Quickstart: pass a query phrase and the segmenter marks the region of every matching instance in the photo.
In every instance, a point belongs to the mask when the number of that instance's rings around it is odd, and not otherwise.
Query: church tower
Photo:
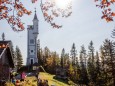
[[[27,31],[28,31],[27,35],[28,39],[27,44],[27,65],[31,65],[35,63],[38,63],[37,52],[37,37],[39,32],[38,31],[38,23],[39,21],[36,14],[36,10],[35,13],[33,21],[33,25],[28,25]]]

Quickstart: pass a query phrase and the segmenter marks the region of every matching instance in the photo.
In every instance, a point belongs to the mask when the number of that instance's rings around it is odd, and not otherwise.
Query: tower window
[[[33,50],[30,51],[33,53]]]
[[[30,42],[32,44],[34,44],[34,39],[31,39]]]

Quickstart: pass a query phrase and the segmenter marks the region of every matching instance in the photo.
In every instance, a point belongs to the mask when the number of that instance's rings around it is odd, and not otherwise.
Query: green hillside
[[[43,80],[48,80],[49,86],[53,85],[58,86],[70,86],[68,84],[62,81],[59,81],[53,78],[55,76],[47,73],[41,72],[39,74],[39,78]]]

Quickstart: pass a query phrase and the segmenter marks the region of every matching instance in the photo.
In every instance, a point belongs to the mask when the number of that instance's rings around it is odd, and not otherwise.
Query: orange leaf
[[[48,14],[46,13],[44,13],[44,17],[48,16]]]
[[[5,7],[4,6],[4,10],[7,10],[9,8]]]
[[[30,11],[26,13],[28,14],[29,15],[33,12]]]
[[[115,16],[115,13],[113,12],[112,11],[111,16]]]
[[[20,11],[18,11],[18,16],[22,17],[23,13]]]
[[[106,4],[107,2],[107,0],[102,0],[102,4]]]

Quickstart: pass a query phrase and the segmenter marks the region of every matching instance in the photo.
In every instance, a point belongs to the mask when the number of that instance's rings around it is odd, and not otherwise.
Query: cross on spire
[[[35,14],[36,12],[36,7],[35,9]]]

